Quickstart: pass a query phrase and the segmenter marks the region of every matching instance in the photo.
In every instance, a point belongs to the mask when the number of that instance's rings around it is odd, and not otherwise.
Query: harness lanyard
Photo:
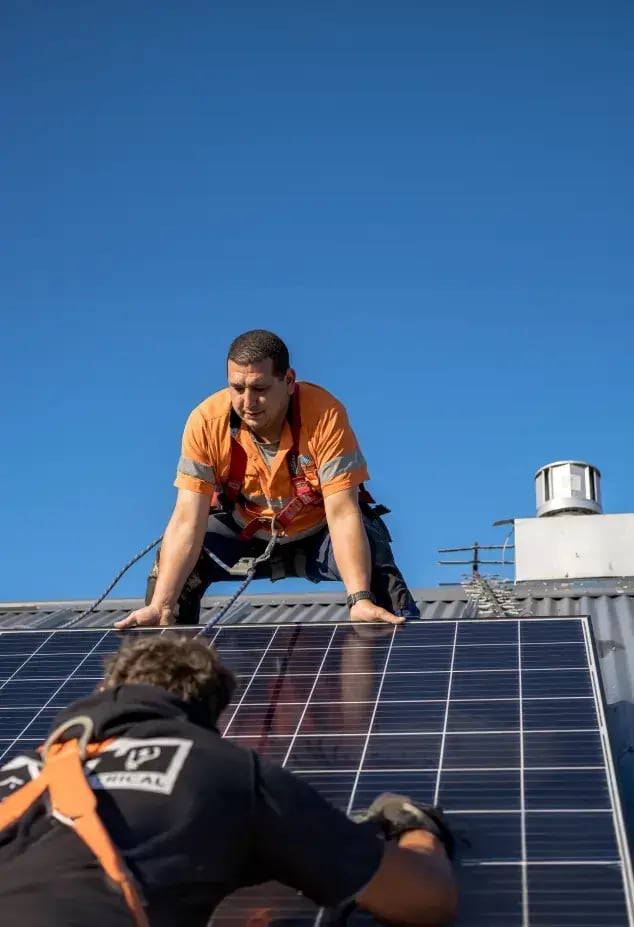
[[[204,626],[195,636],[200,637],[209,636],[214,626],[229,610],[255,577],[258,565],[270,559],[278,537],[277,528],[273,519],[270,539],[263,553],[256,557],[243,557],[231,568],[210,551],[203,547],[205,553],[222,567],[231,575],[244,576],[244,580],[233,595],[222,607]]]

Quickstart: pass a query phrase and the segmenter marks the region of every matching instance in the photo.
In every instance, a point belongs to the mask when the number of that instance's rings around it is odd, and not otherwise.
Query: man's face
[[[289,396],[294,392],[295,372],[289,369],[281,379],[273,373],[273,363],[271,357],[266,360],[246,366],[239,365],[231,360],[228,361],[228,377],[232,406],[238,415],[256,435],[270,441],[276,441],[281,433],[288,406]]]

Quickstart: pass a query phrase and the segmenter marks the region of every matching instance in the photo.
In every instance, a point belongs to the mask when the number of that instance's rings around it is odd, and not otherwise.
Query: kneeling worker
[[[450,837],[440,815],[397,796],[383,796],[374,803],[370,821],[355,824],[298,777],[221,737],[215,724],[232,695],[234,680],[214,649],[197,640],[164,635],[127,641],[109,662],[100,689],[62,712],[41,751],[17,756],[0,771],[0,926],[88,927],[204,927],[221,899],[239,888],[274,880],[296,889],[318,905],[330,908],[352,900],[382,922],[400,925],[443,925],[454,917],[456,892],[449,854]]]
[[[260,564],[255,578],[302,576],[313,582],[343,581],[352,620],[398,622],[421,615],[394,560],[388,531],[379,515],[387,509],[374,505],[363,485],[369,473],[343,405],[322,387],[296,380],[286,345],[275,335],[262,329],[241,334],[230,346],[227,361],[228,387],[207,398],[188,416],[176,478],[177,501],[147,585],[145,606],[115,624],[119,628],[164,624],[198,624],[201,598],[209,584],[231,578],[209,555],[208,551],[231,567],[242,558],[257,557],[265,553],[273,522],[279,538],[272,559]]]

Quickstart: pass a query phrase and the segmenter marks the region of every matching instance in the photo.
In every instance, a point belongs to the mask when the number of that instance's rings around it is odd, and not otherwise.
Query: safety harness
[[[41,748],[43,764],[40,774],[7,797],[0,805],[0,830],[4,830],[17,822],[48,789],[51,817],[73,830],[92,852],[113,884],[121,894],[129,909],[136,927],[149,927],[140,892],[133,877],[109,835],[97,811],[97,799],[87,780],[83,765],[85,761],[103,752],[112,742],[114,738],[98,743],[90,742],[94,729],[93,721],[87,716],[78,716],[66,722],[53,731]],[[60,736],[67,730],[76,726],[84,727],[80,738],[58,743]]]
[[[250,541],[259,530],[270,530],[270,537],[264,551],[258,555],[241,557],[232,567],[203,546],[204,553],[217,563],[231,577],[241,577],[243,581],[237,591],[207,623],[201,633],[207,636],[215,624],[227,613],[255,576],[258,565],[271,559],[280,535],[286,532],[293,521],[306,507],[322,504],[323,494],[310,484],[303,473],[299,451],[301,425],[300,402],[300,388],[297,383],[287,413],[292,439],[287,461],[293,492],[290,502],[271,518],[256,515],[245,525],[238,538]],[[212,514],[223,513],[231,514],[238,502],[249,513],[248,501],[242,491],[247,469],[247,454],[237,439],[241,426],[240,418],[231,407],[228,419],[231,439],[229,470],[226,482],[218,487],[211,500],[210,510]],[[68,628],[77,625],[103,601],[126,572],[144,555],[162,542],[163,534],[156,538],[122,568],[99,598],[84,611],[68,621],[64,627]],[[381,521],[387,539],[391,541],[388,529],[380,516],[390,513],[390,509],[376,502],[362,483],[359,487],[359,506],[368,517]],[[273,560],[272,578],[281,578],[285,575],[283,565],[281,576],[276,573],[278,562]]]
[[[287,463],[294,496],[273,518],[256,516],[245,526],[240,535],[240,539],[249,540],[262,528],[275,529],[278,533],[287,531],[292,522],[305,508],[321,504],[323,499],[322,493],[308,482],[303,471],[299,452],[301,425],[300,398],[300,387],[297,383],[288,408],[287,417],[291,432],[291,447],[287,455]],[[232,407],[228,418],[231,437],[230,466],[227,481],[221,487],[212,500],[213,509],[231,513],[237,502],[248,512],[248,502],[242,492],[247,466],[247,453],[237,439],[241,426],[241,420]],[[362,483],[359,488],[359,501],[362,506],[376,505],[375,501]],[[389,512],[384,506],[378,506],[372,512],[377,516]]]

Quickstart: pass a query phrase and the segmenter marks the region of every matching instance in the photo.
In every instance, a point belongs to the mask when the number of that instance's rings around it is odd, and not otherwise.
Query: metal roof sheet
[[[243,595],[222,622],[252,624],[300,622],[304,623],[346,621],[348,616],[344,593]],[[21,627],[40,629],[61,627],[75,619],[90,606],[91,601],[57,601],[59,602],[0,603],[0,630]],[[460,586],[413,592],[424,618],[463,618],[467,602],[465,592]],[[108,626],[144,603],[139,599],[110,599],[100,605],[90,614],[77,623],[75,627],[95,627]],[[205,623],[228,598],[208,596],[203,599],[200,623]]]

